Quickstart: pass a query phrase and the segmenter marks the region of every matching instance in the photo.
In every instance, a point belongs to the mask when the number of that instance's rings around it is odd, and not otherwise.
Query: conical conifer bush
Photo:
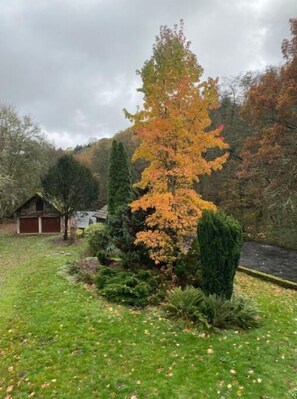
[[[236,220],[222,212],[217,212],[205,211],[202,217],[199,221],[198,228],[198,239],[200,248],[202,279],[202,288],[206,295],[215,295],[227,299],[231,298],[233,291],[233,284],[236,270],[238,266],[240,257],[240,252],[243,241],[242,228]]]
[[[123,144],[114,140],[112,146],[110,156],[109,167],[108,190],[108,212],[110,217],[114,215],[119,208],[123,206],[128,204],[131,200],[131,177],[130,164],[127,153]]]

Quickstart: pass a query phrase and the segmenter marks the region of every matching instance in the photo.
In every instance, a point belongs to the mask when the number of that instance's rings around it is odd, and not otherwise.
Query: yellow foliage
[[[133,128],[140,140],[140,145],[132,157],[133,163],[141,158],[149,162],[149,166],[143,171],[141,180],[135,186],[147,190],[146,194],[130,204],[132,211],[153,209],[153,213],[146,217],[147,231],[138,233],[136,243],[143,243],[149,248],[151,257],[156,263],[163,262],[170,266],[180,253],[186,251],[188,241],[195,233],[197,222],[201,216],[203,208],[215,210],[215,205],[204,200],[193,188],[194,183],[199,181],[199,176],[220,169],[228,157],[227,153],[210,160],[205,157],[208,150],[214,148],[221,150],[229,148],[221,136],[222,126],[216,129],[210,130],[211,120],[208,112],[218,106],[217,80],[210,79],[206,82],[199,83],[202,70],[183,35],[182,29],[172,31],[165,27],[161,29],[161,34],[154,48],[154,54],[139,73],[143,78],[144,107],[134,115],[127,114],[133,123]]]

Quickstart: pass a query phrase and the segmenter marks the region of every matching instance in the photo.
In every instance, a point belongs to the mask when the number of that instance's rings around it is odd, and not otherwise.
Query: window
[[[36,209],[37,213],[39,211],[43,211],[44,207],[44,203],[42,199],[38,198],[40,199],[37,199],[36,204]]]

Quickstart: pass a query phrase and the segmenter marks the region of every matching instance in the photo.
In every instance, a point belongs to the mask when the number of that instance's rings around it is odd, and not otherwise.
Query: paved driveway
[[[284,249],[274,246],[249,241],[244,243],[241,253],[240,265],[269,274],[276,276],[280,278],[292,281],[297,282],[297,251]]]

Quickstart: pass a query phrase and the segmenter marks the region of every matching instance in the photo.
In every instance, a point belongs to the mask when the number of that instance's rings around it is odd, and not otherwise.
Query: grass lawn
[[[114,398],[141,399],[150,398],[169,399],[173,398],[196,399],[228,398],[275,399],[291,398],[290,390],[297,389],[296,369],[297,317],[297,293],[242,274],[237,274],[236,289],[256,298],[263,312],[263,324],[261,328],[242,333],[237,331],[208,335],[186,329],[181,325],[168,321],[155,309],[137,311],[108,303],[81,285],[73,285],[56,273],[68,258],[78,257],[85,244],[82,240],[79,245],[67,246],[57,242],[57,237],[17,237],[9,233],[0,233],[0,398],[56,398],[65,399]]]

